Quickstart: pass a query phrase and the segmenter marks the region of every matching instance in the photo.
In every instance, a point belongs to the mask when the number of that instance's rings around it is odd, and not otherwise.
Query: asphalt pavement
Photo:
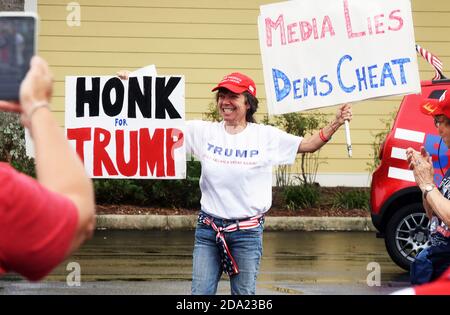
[[[193,231],[179,230],[166,231],[150,230],[97,230],[93,239],[87,242],[84,246],[52,272],[43,282],[31,283],[13,274],[8,275],[0,280],[0,294],[55,294],[59,295],[72,294],[96,295],[100,294],[189,295],[190,291],[192,264]],[[393,263],[386,252],[383,240],[375,238],[375,232],[297,231],[265,231],[264,236],[264,251],[257,286],[257,295],[384,295],[408,286],[408,274]],[[230,294],[228,277],[224,274],[218,287],[218,294]]]

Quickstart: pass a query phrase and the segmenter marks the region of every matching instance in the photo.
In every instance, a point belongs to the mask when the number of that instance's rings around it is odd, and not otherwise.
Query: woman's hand
[[[428,184],[432,184],[434,181],[434,170],[432,162],[432,158],[425,150],[423,146],[422,146],[419,152],[409,147],[406,151],[407,159],[409,166],[409,168],[413,170],[413,172],[417,185],[422,189],[424,185]]]
[[[124,80],[128,80],[129,76],[130,76],[131,72],[127,70],[121,70],[117,72],[117,76],[121,79]]]
[[[22,81],[20,89],[20,102],[22,110],[21,122],[25,127],[30,128],[31,124],[31,116],[36,109],[43,106],[49,107],[53,91],[53,76],[46,61],[38,56],[34,56],[31,61],[30,68],[24,80]]]
[[[352,109],[351,104],[347,103],[339,107],[339,109],[336,114],[336,120],[340,126],[344,124],[346,120],[351,121],[352,119]]]
[[[406,156],[409,168],[409,169],[413,170],[414,166],[413,156],[420,154],[415,150],[413,148],[409,147],[406,151]]]

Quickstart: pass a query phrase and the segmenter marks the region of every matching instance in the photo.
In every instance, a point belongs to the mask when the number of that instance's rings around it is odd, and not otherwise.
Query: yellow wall
[[[62,125],[64,112],[64,76],[69,75],[103,75],[114,74],[121,69],[133,70],[149,64],[155,64],[159,74],[183,74],[186,78],[186,102],[187,118],[202,118],[213,98],[210,89],[228,72],[239,70],[254,78],[262,106],[257,117],[261,118],[266,111],[262,69],[256,23],[260,5],[276,1],[261,0],[81,0],[81,27],[69,27],[66,22],[68,1],[56,0],[38,0],[38,11],[40,19],[39,53],[49,61],[55,75],[56,84],[54,94],[53,107]],[[353,148],[353,159],[347,159],[344,134],[340,130],[321,152],[327,163],[320,166],[319,172],[356,173],[365,173],[369,162],[374,135],[382,130],[384,125],[381,119],[387,119],[389,115],[398,105],[401,97],[391,97],[354,103],[354,119],[351,124]],[[413,16],[415,26],[416,42],[439,56],[446,65],[450,64],[450,0],[412,0]],[[433,75],[432,68],[419,58],[422,79],[430,79]],[[322,110],[329,115],[335,112],[335,108]]]

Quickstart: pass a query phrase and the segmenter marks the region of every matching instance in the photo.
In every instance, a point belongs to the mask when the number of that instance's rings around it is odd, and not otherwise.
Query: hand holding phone
[[[19,101],[19,95],[20,85],[26,74],[29,68],[31,58],[36,52],[36,24],[37,18],[34,13],[20,12],[0,12],[0,100],[7,101]],[[2,109],[6,107],[3,101]]]

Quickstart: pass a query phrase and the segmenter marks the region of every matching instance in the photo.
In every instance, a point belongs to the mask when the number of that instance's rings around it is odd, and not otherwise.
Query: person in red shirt
[[[21,122],[29,130],[34,142],[37,180],[15,171],[8,163],[0,163],[0,275],[9,272],[16,272],[33,281],[42,279],[92,235],[95,224],[95,208],[93,186],[91,181],[87,176],[81,161],[66,139],[63,132],[54,119],[49,107],[52,94],[52,76],[46,61],[36,56],[32,59],[30,69],[21,85],[20,92],[20,104],[0,100],[0,110],[17,112],[21,114]]]

